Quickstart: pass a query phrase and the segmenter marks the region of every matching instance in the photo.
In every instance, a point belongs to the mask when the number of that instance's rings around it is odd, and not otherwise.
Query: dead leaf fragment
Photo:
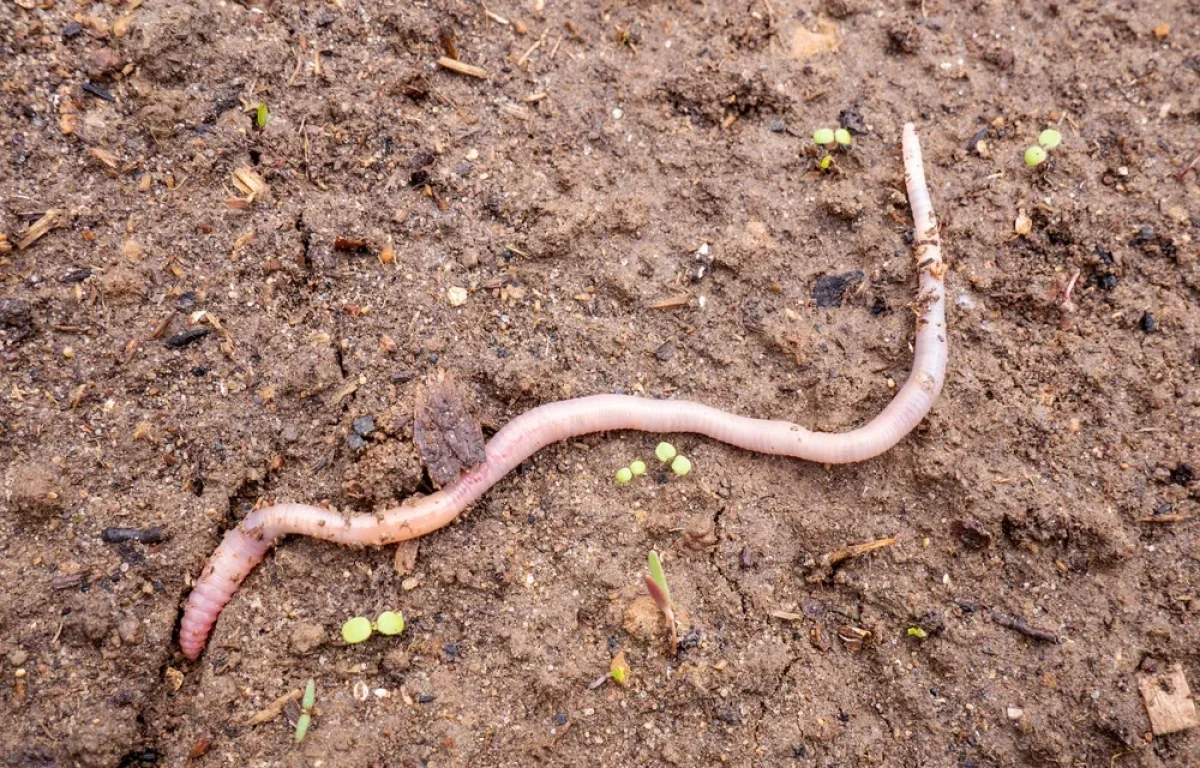
[[[234,185],[244,196],[243,198],[234,198],[226,201],[227,205],[232,208],[243,209],[247,207],[260,197],[266,191],[267,187],[265,180],[250,168],[241,168],[234,171],[232,175],[232,181]]]
[[[838,50],[842,42],[841,36],[834,24],[825,20],[819,20],[816,31],[811,31],[802,26],[797,27],[793,34],[790,57],[794,59],[807,59],[822,53],[832,53]]]
[[[452,375],[440,373],[430,373],[425,387],[417,397],[414,422],[414,441],[436,487],[440,487],[458,478],[461,472],[472,469],[485,461],[484,440],[480,423],[470,411]]]
[[[178,692],[182,687],[184,680],[184,674],[180,671],[172,667],[168,667],[164,674],[167,682],[173,692]]]

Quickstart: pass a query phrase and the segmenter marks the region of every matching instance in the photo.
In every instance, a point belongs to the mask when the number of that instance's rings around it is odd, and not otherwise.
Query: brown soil
[[[1200,383],[1199,172],[1175,178],[1200,149],[1200,6],[1186,0],[803,2],[505,2],[487,6],[464,2],[235,2],[18,0],[0,3],[0,229],[13,249],[0,256],[0,764],[15,766],[366,766],[669,765],[1184,766],[1200,755],[1198,730],[1153,738],[1137,685],[1139,670],[1180,665],[1200,691]],[[430,487],[410,439],[417,388],[438,367],[454,374],[490,430],[541,402],[602,391],[693,398],[743,414],[781,417],[836,431],[871,419],[908,373],[914,288],[898,137],[910,118],[921,133],[948,258],[952,365],[944,395],[917,433],[872,462],[833,468],[749,454],[693,436],[669,436],[696,466],[684,480],[652,475],[619,488],[612,473],[633,458],[650,459],[659,435],[611,434],[554,446],[533,458],[455,525],[422,539],[411,576],[396,572],[393,549],[353,551],[306,539],[285,541],[234,596],[199,664],[184,662],[173,637],[190,582],[227,527],[263,500],[312,501],[362,513]],[[648,549],[665,549],[673,595],[688,619],[680,654],[670,658],[640,585]],[[314,728],[297,748],[285,713],[261,726],[244,722],[311,676],[318,684]],[[406,634],[344,647],[342,621],[403,609]],[[819,173],[811,133],[842,122],[857,134],[830,174]],[[1026,169],[1020,155],[1045,125],[1059,125],[1065,140],[1043,170]],[[895,535],[897,543],[824,571],[806,566],[836,548]],[[441,30],[487,80],[438,69]],[[623,649],[632,685],[589,688]],[[247,206],[230,175],[250,167],[269,187]],[[111,527],[163,530],[163,542],[105,541]],[[1016,617],[1063,639],[1060,645],[1026,636],[992,618]],[[50,208],[56,227],[21,251],[14,247]],[[1073,313],[1062,309],[1064,282],[1078,268]],[[265,130],[253,125],[260,100],[271,112]],[[352,422],[374,419],[360,442]]]

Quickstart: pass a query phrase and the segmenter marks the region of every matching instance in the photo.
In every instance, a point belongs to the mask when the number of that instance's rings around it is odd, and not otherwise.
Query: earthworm
[[[938,230],[927,189],[919,142],[911,122],[904,127],[902,143],[906,185],[914,222],[914,248],[919,284],[914,359],[911,373],[892,401],[870,422],[847,433],[815,433],[788,421],[747,418],[694,402],[602,394],[543,404],[512,419],[485,445],[485,461],[435,493],[378,513],[345,518],[337,512],[308,505],[284,503],[255,510],[226,534],[189,595],[181,624],[179,640],[183,654],[192,661],[199,657],[219,614],[244,579],[279,538],[289,534],[301,534],[345,545],[385,545],[425,535],[446,525],[532,454],[555,442],[590,433],[625,430],[661,433],[697,433],[753,452],[788,456],[829,464],[858,462],[880,455],[903,439],[926,416],[944,384],[948,354],[943,263]]]

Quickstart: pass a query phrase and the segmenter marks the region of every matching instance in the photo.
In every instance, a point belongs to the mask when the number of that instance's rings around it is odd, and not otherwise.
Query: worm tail
[[[264,557],[273,542],[261,536],[261,528],[247,532],[240,526],[229,531],[205,567],[197,584],[189,596],[180,628],[179,642],[184,656],[195,661],[200,655],[218,615],[248,574]]]

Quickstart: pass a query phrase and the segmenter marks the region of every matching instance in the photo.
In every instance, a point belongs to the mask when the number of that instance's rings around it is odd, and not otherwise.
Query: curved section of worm
[[[927,189],[920,147],[912,124],[906,124],[902,138],[907,190],[914,221],[914,252],[919,274],[918,313],[913,370],[893,400],[877,417],[862,427],[843,433],[818,433],[786,421],[747,418],[694,402],[650,399],[619,395],[598,395],[545,404],[518,416],[499,431],[485,447],[486,461],[438,492],[380,513],[346,518],[335,512],[302,504],[281,504],[254,511],[226,535],[204,568],[187,601],[180,632],[180,647],[187,658],[198,659],[220,612],[249,573],[282,535],[299,534],[348,545],[385,545],[421,536],[448,524],[516,466],[543,447],[574,436],[616,430],[635,430],[658,433],[694,432],[754,452],[788,456],[829,464],[864,461],[888,450],[906,436],[928,413],[944,384],[947,361],[944,274],[938,231]]]

